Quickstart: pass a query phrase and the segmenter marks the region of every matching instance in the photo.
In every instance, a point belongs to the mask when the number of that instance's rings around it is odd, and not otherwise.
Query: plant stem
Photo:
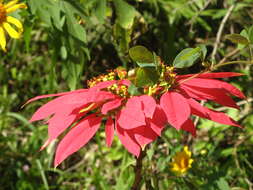
[[[253,62],[251,61],[242,61],[238,60],[240,61],[232,61],[219,64],[215,65],[212,69],[212,71],[217,69],[218,68],[222,66],[233,64],[241,64],[239,63],[247,64],[251,64],[252,66]]]
[[[134,169],[135,171],[135,179],[133,184],[131,188],[131,190],[140,190],[140,188],[142,177],[142,163],[143,159],[146,155],[146,151],[144,150],[142,150],[138,158],[136,158],[136,164]]]
[[[225,25],[232,12],[235,7],[235,4],[231,5],[227,11],[226,15],[223,18],[220,25],[216,36],[216,40],[215,41],[213,50],[211,55],[212,65],[211,65],[213,68],[214,64],[215,56],[217,52],[218,48],[221,38],[222,33]]]

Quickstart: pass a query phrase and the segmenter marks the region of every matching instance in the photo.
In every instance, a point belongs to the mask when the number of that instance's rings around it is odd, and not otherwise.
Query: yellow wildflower
[[[191,154],[193,154],[189,151],[188,146],[185,146],[181,152],[177,152],[175,156],[173,158],[173,162],[171,164],[172,168],[171,169],[172,171],[179,175],[181,175],[185,174],[188,169],[192,167],[191,166],[193,161],[193,159],[191,159]]]
[[[205,155],[207,152],[207,150],[205,149],[201,150],[200,153],[201,155]]]
[[[26,4],[22,3],[18,3],[18,0],[13,0],[7,3],[8,4],[3,4],[3,0],[0,0],[0,46],[5,52],[6,50],[6,41],[5,32],[7,32],[11,38],[17,39],[20,38],[21,34],[23,31],[23,27],[21,22],[17,19],[11,16],[8,16],[8,14],[17,10],[18,9],[23,8],[27,8]],[[15,26],[15,28],[12,27]]]

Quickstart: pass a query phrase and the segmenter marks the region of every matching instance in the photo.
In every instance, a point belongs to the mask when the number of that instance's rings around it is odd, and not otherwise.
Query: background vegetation
[[[52,161],[56,142],[44,151],[38,152],[47,135],[47,126],[42,123],[31,124],[27,121],[35,110],[46,101],[38,101],[21,109],[25,101],[37,95],[66,91],[86,87],[86,80],[107,70],[122,66],[129,68],[134,66],[128,55],[128,48],[137,45],[143,45],[157,53],[166,64],[170,64],[178,53],[183,49],[189,47],[195,47],[201,44],[206,45],[208,50],[207,62],[222,62],[234,60],[251,60],[249,48],[232,43],[223,37],[227,34],[239,33],[244,29],[243,35],[252,41],[251,30],[253,23],[253,0],[96,0],[26,0],[29,9],[17,12],[14,16],[24,21],[24,34],[21,40],[9,40],[7,53],[0,52],[0,189],[38,190],[59,189],[103,189],[107,190],[115,189],[119,190],[129,189],[134,179],[133,165],[135,160],[122,146],[115,137],[112,148],[108,149],[105,145],[103,130],[97,134],[90,143],[72,156],[57,168],[53,168]],[[144,181],[142,189],[175,189],[186,190],[190,189],[221,190],[253,190],[253,115],[252,107],[253,87],[253,67],[248,64],[237,64],[221,67],[219,71],[243,72],[246,76],[230,79],[229,82],[240,88],[247,96],[248,100],[239,101],[242,110],[226,109],[212,104],[208,105],[226,112],[246,128],[242,129],[221,125],[210,121],[194,119],[198,128],[197,139],[169,127],[164,131],[163,136],[150,146],[147,156],[144,161]],[[175,152],[181,150],[184,145],[188,145],[192,151],[194,160],[193,167],[184,177],[177,177],[170,170],[171,159]],[[200,71],[204,67],[199,63],[187,70],[180,70],[179,73],[191,73]]]

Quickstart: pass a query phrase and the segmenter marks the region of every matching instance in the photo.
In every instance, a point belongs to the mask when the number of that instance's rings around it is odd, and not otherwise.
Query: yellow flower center
[[[116,73],[112,71],[112,72],[107,73],[109,74],[104,74],[97,77],[95,77],[88,81],[88,83],[87,83],[89,88],[93,87],[98,84],[98,83],[108,81],[117,79],[116,78]]]
[[[6,10],[3,4],[1,2],[0,5],[0,23],[1,25],[4,21],[5,23],[6,17]]]
[[[161,66],[160,78],[156,85],[145,87],[144,89],[144,93],[149,95],[151,96],[156,95],[160,96],[161,95],[173,86],[175,82],[176,77],[176,73],[174,71],[174,67],[168,66],[167,66],[162,63]]]
[[[187,169],[189,164],[188,163],[189,159],[183,156],[182,157],[180,161],[180,163],[178,163],[179,167],[180,169],[181,167],[181,170],[185,169],[186,167]]]
[[[128,86],[124,85],[123,85],[114,84],[110,86],[106,89],[109,91],[115,94],[124,98],[127,98],[129,95],[128,90]]]
[[[87,82],[89,88],[93,87],[102,82],[108,81],[121,79],[126,77],[127,72],[125,70],[119,69],[115,69],[117,70],[113,70],[106,74],[100,75],[98,76],[93,78]],[[121,84],[114,84],[109,86],[108,86],[106,90],[120,96],[124,98],[129,97],[128,88],[128,86]]]
[[[191,169],[191,167],[193,160],[191,157],[191,152],[189,151],[187,146],[185,146],[183,151],[181,152],[176,153],[176,154],[173,158],[173,162],[171,164],[172,168],[172,172],[173,171],[179,175],[181,175],[185,173],[186,173],[186,172],[190,167]]]
[[[164,75],[163,73],[165,81],[169,84],[172,85],[174,83],[176,75],[174,72],[174,67],[166,66],[164,66],[163,70],[164,68]]]

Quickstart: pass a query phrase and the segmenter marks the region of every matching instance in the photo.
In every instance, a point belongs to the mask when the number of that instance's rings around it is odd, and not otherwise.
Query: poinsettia
[[[114,133],[116,133],[122,143],[128,151],[137,156],[139,156],[141,149],[146,145],[153,141],[159,136],[166,122],[166,116],[162,109],[156,103],[155,99],[148,95],[134,96],[129,95],[127,89],[130,84],[129,80],[110,80],[115,78],[115,74],[111,73],[110,74],[101,76],[88,82],[90,87],[89,89],[82,89],[69,92],[47,95],[38,96],[28,101],[28,103],[42,98],[53,97],[58,97],[53,100],[40,107],[34,114],[30,121],[32,122],[44,119],[47,119],[48,127],[48,138],[42,148],[46,147],[51,141],[57,138],[65,131],[69,130],[57,146],[54,164],[56,166],[87,143],[95,135],[102,123],[105,123],[106,143],[109,147],[112,144]]]
[[[160,99],[160,105],[166,114],[168,123],[175,128],[179,130],[180,129],[190,132],[194,135],[196,135],[196,130],[194,125],[189,115],[194,115],[214,121],[222,124],[234,126],[241,127],[238,123],[224,113],[213,110],[205,107],[198,102],[202,100],[208,101],[210,100],[222,105],[238,109],[238,107],[234,101],[231,97],[231,95],[235,96],[239,98],[245,98],[244,94],[238,89],[232,85],[223,81],[218,80],[214,78],[223,78],[228,77],[241,76],[241,73],[225,72],[221,72],[219,73],[189,74],[190,75],[172,75],[174,78],[173,84],[170,84],[170,88],[163,93]]]
[[[143,86],[142,91],[143,95],[134,95],[129,93],[128,88],[131,83],[126,77],[119,77],[125,75],[124,72],[114,72],[91,79],[88,83],[89,89],[81,89],[69,92],[47,95],[38,96],[28,101],[29,103],[42,98],[52,97],[56,97],[54,100],[50,101],[38,109],[31,118],[30,122],[46,119],[48,126],[48,138],[42,148],[43,149],[51,142],[62,134],[67,131],[66,135],[62,139],[57,146],[54,164],[58,165],[69,156],[88,143],[98,130],[103,123],[105,127],[106,143],[110,148],[115,133],[123,145],[129,152],[138,157],[142,149],[148,144],[155,140],[161,133],[167,123],[178,130],[184,130],[196,135],[196,130],[190,116],[194,115],[214,121],[222,124],[240,127],[240,125],[224,113],[207,108],[201,105],[198,101],[203,100],[210,100],[225,106],[239,108],[230,96],[233,95],[241,98],[245,98],[242,92],[235,87],[223,81],[214,79],[228,77],[239,76],[242,74],[227,72],[184,75],[176,75],[171,67],[161,65],[161,69],[160,76],[156,84],[152,86]]]

